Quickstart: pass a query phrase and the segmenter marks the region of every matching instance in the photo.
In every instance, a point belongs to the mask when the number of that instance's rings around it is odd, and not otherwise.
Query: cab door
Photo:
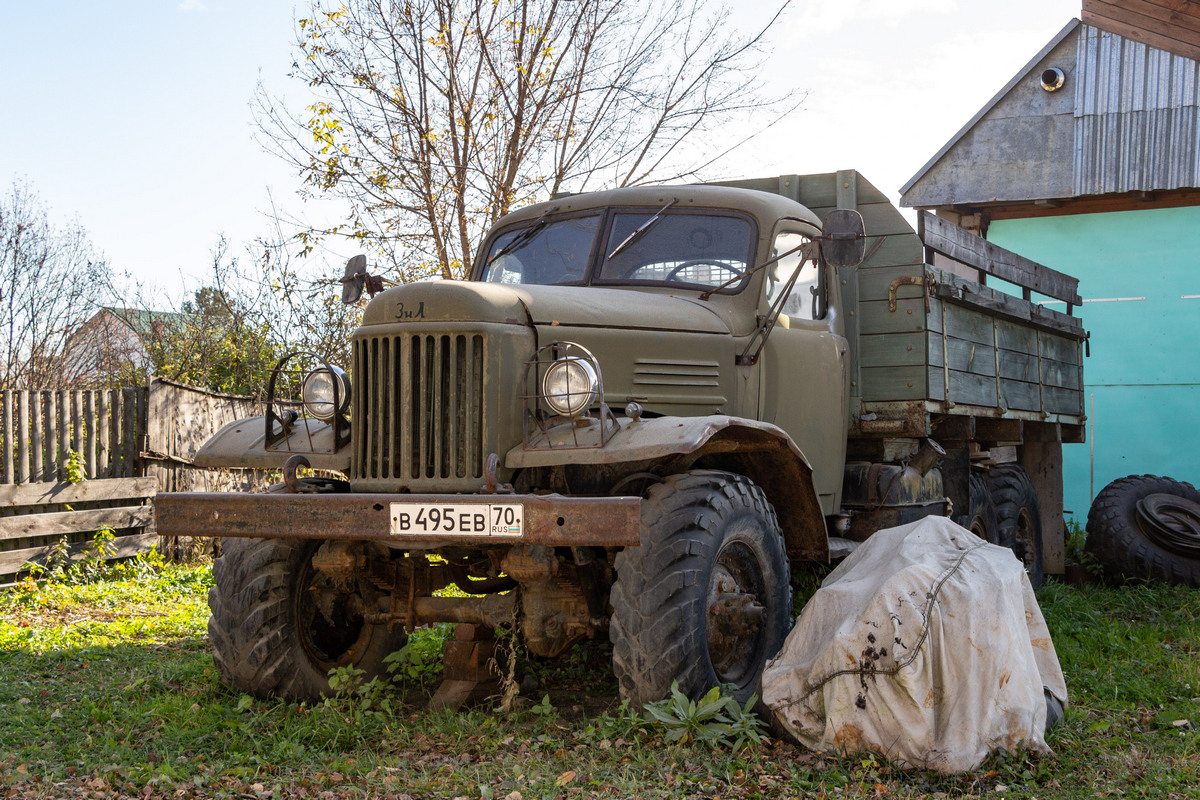
[[[849,395],[849,350],[840,316],[840,293],[837,289],[836,274],[830,267],[821,267],[796,255],[786,256],[767,268],[760,310],[763,315],[783,299],[783,309],[760,358],[760,419],[779,426],[792,437],[814,469],[814,480],[825,514],[833,514],[839,505],[846,450]],[[783,222],[776,228],[771,257],[788,252],[810,238],[810,228]],[[786,288],[791,275],[800,270],[789,294]]]

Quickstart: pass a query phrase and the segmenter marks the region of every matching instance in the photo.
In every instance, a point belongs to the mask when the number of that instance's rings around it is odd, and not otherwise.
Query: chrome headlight
[[[350,383],[344,371],[337,367],[332,365],[316,369],[305,376],[301,389],[301,395],[307,414],[325,421],[332,419],[337,412],[344,412],[350,400]]]
[[[557,359],[547,367],[542,380],[542,393],[549,407],[560,415],[574,417],[586,412],[597,398],[599,383],[596,369],[588,359],[572,356]]]

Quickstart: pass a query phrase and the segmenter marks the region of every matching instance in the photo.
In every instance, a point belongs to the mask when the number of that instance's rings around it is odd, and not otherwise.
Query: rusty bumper
[[[310,494],[275,493],[263,494],[213,492],[209,493],[163,493],[156,496],[154,505],[157,531],[160,536],[333,539],[377,541],[417,548],[431,548],[457,544],[487,547],[520,544],[559,546],[632,546],[640,543],[640,499],[635,497],[566,497],[558,495],[430,495],[370,493]],[[500,504],[520,504],[524,517],[519,534],[438,534],[397,532],[394,504],[424,504],[460,514],[478,514],[481,509]]]

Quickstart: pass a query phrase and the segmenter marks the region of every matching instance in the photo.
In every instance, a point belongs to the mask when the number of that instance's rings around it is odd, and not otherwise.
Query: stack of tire
[[[1161,476],[1138,475],[1121,478],[1110,483],[1095,498],[1088,514],[1086,551],[1102,566],[1105,579],[1113,582],[1142,581],[1159,581],[1196,587],[1200,585],[1200,491],[1188,483]]]

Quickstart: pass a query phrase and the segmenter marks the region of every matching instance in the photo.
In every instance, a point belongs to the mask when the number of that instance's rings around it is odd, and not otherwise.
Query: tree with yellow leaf
[[[298,23],[298,56],[292,73],[316,95],[301,113],[292,113],[263,90],[258,97],[260,127],[268,145],[298,168],[308,191],[348,200],[350,212],[345,223],[301,234],[305,251],[330,235],[348,236],[377,251],[380,265],[400,281],[430,276],[459,279],[469,271],[475,248],[491,222],[515,207],[565,192],[688,178],[741,142],[719,132],[729,121],[756,113],[776,117],[790,106],[791,97],[765,100],[753,72],[760,56],[763,33],[739,34],[729,8],[698,0],[441,0],[347,0],[343,5],[314,0]]]

